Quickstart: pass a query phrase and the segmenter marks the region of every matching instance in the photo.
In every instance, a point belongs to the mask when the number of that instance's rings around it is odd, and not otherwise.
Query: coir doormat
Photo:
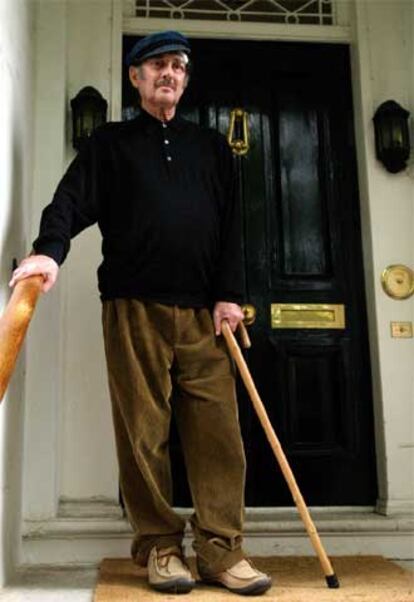
[[[414,602],[414,573],[406,570],[380,556],[345,556],[330,559],[340,582],[340,589],[328,589],[318,559],[313,557],[263,557],[254,559],[257,568],[272,575],[274,586],[259,599],[270,602]],[[145,569],[138,568],[130,559],[104,559],[100,566],[98,581],[95,591],[94,602],[169,602],[175,600],[182,602],[228,602],[249,599],[244,596],[239,596],[218,587],[208,586],[199,582],[191,593],[180,596],[155,592],[147,585]],[[189,562],[195,577],[194,559],[190,558]]]

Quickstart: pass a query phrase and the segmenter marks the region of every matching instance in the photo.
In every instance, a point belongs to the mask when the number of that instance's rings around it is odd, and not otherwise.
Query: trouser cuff
[[[247,556],[241,546],[241,536],[228,541],[218,537],[214,537],[204,542],[194,542],[193,547],[197,556],[197,566],[201,576],[212,576],[225,570],[231,567]]]

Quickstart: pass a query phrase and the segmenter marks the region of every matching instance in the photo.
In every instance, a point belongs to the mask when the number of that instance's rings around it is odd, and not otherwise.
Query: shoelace
[[[183,564],[188,568],[187,563],[183,555],[182,549],[177,546],[171,546],[171,547],[160,549],[162,550],[157,550],[157,560],[160,567],[165,568],[167,567],[169,560],[171,556],[175,556],[180,559]]]

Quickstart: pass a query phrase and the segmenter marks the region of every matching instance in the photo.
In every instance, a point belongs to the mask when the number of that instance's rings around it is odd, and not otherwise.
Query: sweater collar
[[[140,114],[136,117],[136,121],[143,125],[147,131],[155,129],[160,129],[164,123],[162,121],[156,118],[143,109],[140,109]],[[165,122],[169,128],[180,130],[184,125],[184,120],[177,115],[177,112],[172,119]]]

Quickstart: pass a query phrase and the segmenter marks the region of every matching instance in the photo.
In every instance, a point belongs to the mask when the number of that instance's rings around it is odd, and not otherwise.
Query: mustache
[[[175,82],[169,77],[168,76],[161,78],[162,79],[156,81],[155,86],[157,88],[164,86],[168,86],[172,88],[174,91],[176,88]]]

